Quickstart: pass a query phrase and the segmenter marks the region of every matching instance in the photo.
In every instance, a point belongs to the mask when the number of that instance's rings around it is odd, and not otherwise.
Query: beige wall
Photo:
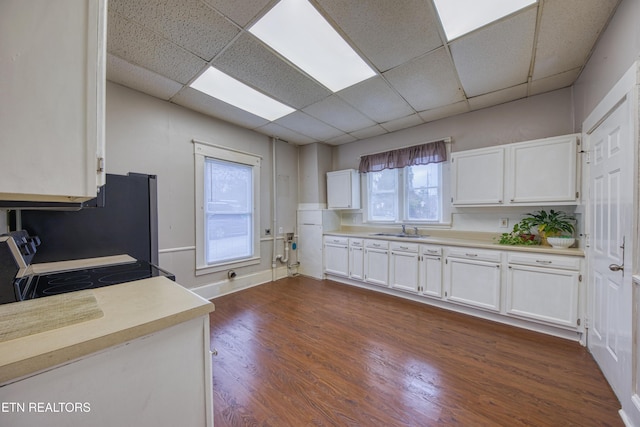
[[[272,228],[272,145],[269,137],[183,108],[112,83],[107,82],[106,120],[106,169],[108,173],[124,174],[130,171],[158,175],[159,244],[161,265],[176,274],[179,283],[190,288],[226,279],[226,272],[196,277],[194,273],[195,259],[195,235],[194,162],[192,138],[252,153],[262,157],[260,200],[261,235],[266,228]],[[284,232],[294,231],[298,189],[297,164],[297,147],[278,140],[276,144],[278,218],[277,228],[282,227]],[[261,247],[262,261],[260,265],[236,269],[239,276],[270,269],[272,253],[272,240],[263,236]],[[282,241],[278,241],[278,252],[282,252]]]
[[[304,145],[299,147],[299,158],[298,162],[299,168],[300,185],[299,190],[299,208],[325,208],[327,203],[326,188],[326,172],[333,170],[332,167],[332,148],[328,145],[317,143]]]

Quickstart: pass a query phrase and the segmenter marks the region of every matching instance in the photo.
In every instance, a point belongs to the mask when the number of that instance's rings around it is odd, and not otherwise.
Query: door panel
[[[588,206],[588,232],[592,238],[587,253],[590,268],[588,298],[591,323],[588,333],[588,345],[590,350],[619,399],[623,400],[631,388],[632,369],[631,364],[632,341],[631,336],[631,273],[633,218],[633,154],[629,101],[625,100],[618,104],[589,137],[591,160],[589,167],[589,180],[590,196]],[[613,271],[608,267],[612,264],[626,266],[625,270]]]

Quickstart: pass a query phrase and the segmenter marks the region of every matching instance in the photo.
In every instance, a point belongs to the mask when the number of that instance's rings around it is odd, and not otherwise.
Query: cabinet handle
[[[543,264],[547,265],[552,264],[552,261],[546,260],[536,260],[536,263]]]
[[[408,250],[409,248],[405,246],[399,246],[400,249]]]
[[[378,244],[372,244],[373,247],[379,247],[382,245]]]
[[[479,254],[471,253],[465,253],[466,256],[471,257],[477,257],[478,255]]]
[[[436,254],[440,252],[437,250],[428,249],[427,252],[432,254]]]

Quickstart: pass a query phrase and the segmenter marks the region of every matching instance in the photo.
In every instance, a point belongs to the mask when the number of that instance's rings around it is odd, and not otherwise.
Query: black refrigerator
[[[28,231],[30,235],[40,237],[41,243],[32,262],[38,263],[125,254],[158,266],[157,195],[157,176],[129,172],[127,175],[106,174],[106,184],[101,188],[98,200],[86,204],[98,207],[85,207],[77,211],[20,210],[21,228]]]

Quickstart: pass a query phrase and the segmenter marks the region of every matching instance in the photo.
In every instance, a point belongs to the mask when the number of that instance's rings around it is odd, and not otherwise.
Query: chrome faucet
[[[402,234],[406,234],[406,225],[404,224],[402,224]]]
[[[419,235],[419,231],[417,226],[412,227],[414,228],[414,233],[415,235]]]

